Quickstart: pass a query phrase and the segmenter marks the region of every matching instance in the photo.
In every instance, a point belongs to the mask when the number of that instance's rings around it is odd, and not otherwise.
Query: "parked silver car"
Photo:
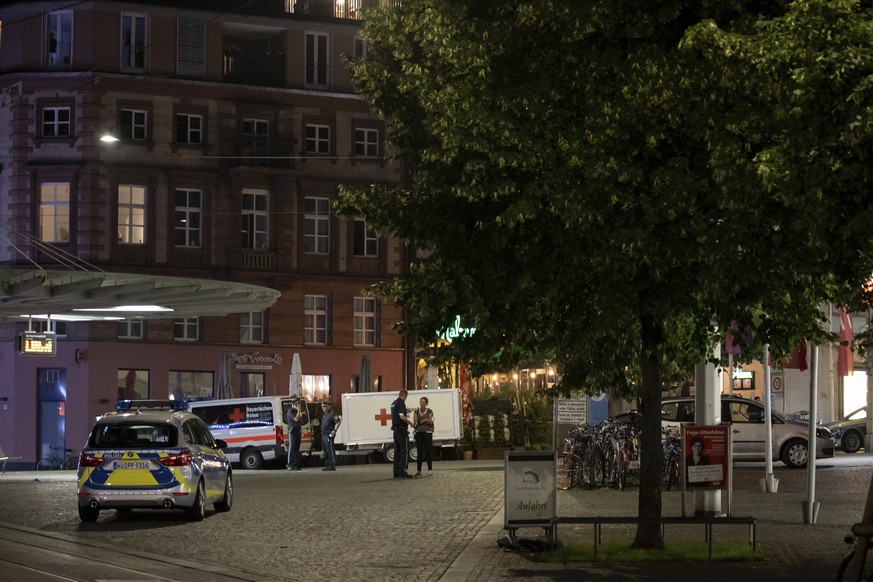
[[[722,399],[721,421],[731,425],[734,460],[761,460],[765,458],[765,410],[762,403],[737,396],[724,395]],[[808,433],[809,427],[807,422],[791,420],[778,412],[772,410],[772,449],[774,458],[779,458],[787,467],[798,468],[806,466],[809,455]],[[694,422],[694,397],[663,398],[661,410],[663,426]],[[822,426],[817,426],[816,458],[833,457],[836,443],[830,431]]]
[[[232,466],[222,450],[228,445],[223,441],[214,439],[204,422],[191,412],[176,409],[172,401],[120,401],[116,412],[107,413],[98,419],[79,458],[77,496],[80,519],[87,522],[96,521],[101,510],[114,509],[121,513],[137,508],[168,509],[183,509],[191,521],[203,520],[206,506],[211,503],[218,512],[230,511],[233,500]]]

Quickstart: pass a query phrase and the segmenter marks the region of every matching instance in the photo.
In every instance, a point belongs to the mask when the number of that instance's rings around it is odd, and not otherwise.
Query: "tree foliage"
[[[428,342],[458,314],[478,332],[452,343],[452,352],[481,368],[507,366],[533,354],[544,354],[559,366],[565,387],[624,394],[639,392],[643,424],[640,517],[660,517],[660,392],[665,371],[680,372],[707,355],[731,321],[754,327],[756,344],[770,343],[779,357],[801,337],[821,339],[819,306],[824,299],[846,298],[871,271],[870,243],[862,225],[871,219],[868,171],[862,155],[870,135],[866,99],[870,38],[866,9],[846,0],[773,1],[511,0],[471,2],[460,0],[406,0],[401,8],[368,12],[363,32],[369,47],[367,59],[351,63],[357,88],[390,125],[390,150],[408,162],[411,179],[407,187],[374,186],[368,190],[344,190],[337,205],[340,212],[365,215],[380,233],[394,235],[425,251],[405,275],[378,288],[408,310],[404,328]],[[659,528],[641,523],[634,545],[662,548]],[[822,20],[833,26],[824,40],[813,33]]]

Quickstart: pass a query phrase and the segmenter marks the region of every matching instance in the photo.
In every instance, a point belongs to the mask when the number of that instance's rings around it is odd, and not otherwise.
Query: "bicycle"
[[[873,582],[873,567],[868,559],[868,552],[871,548],[871,539],[873,539],[873,476],[871,478],[861,522],[853,524],[851,528],[851,535],[847,535],[844,540],[852,546],[843,559],[838,569],[836,582]]]
[[[664,453],[664,480],[667,491],[671,490],[673,486],[679,486],[681,482],[681,442],[679,436],[679,428],[674,426],[669,426],[665,429],[661,429],[664,435],[664,441],[663,445]]]
[[[579,485],[581,483],[583,475],[583,460],[587,454],[584,448],[587,441],[586,431],[581,427],[575,427],[569,431],[570,435],[565,441],[564,449],[561,457],[558,462],[557,467],[558,472],[557,479],[557,486],[561,489],[568,490]]]
[[[50,452],[49,456],[42,459],[37,463],[36,470],[73,470],[77,468],[78,460],[73,454],[73,449],[67,448],[63,449],[59,447],[50,446]],[[63,456],[59,454],[61,451],[65,452]]]

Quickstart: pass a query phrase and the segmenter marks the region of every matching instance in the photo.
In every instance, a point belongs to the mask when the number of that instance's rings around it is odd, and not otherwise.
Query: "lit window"
[[[39,219],[40,239],[45,242],[59,243],[65,243],[69,241],[70,213],[70,183],[41,183],[40,188],[40,215]]]
[[[145,188],[141,186],[121,185],[118,188],[118,242],[124,244],[141,245],[145,243],[145,217],[146,213],[145,198]]]

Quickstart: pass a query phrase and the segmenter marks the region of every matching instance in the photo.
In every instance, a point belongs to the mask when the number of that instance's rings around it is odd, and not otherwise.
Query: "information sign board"
[[[557,423],[586,424],[588,419],[588,403],[587,399],[556,399],[557,413]]]
[[[556,518],[556,461],[555,452],[507,451],[505,462],[505,486],[504,529],[513,529],[524,526],[535,526],[552,527]]]

